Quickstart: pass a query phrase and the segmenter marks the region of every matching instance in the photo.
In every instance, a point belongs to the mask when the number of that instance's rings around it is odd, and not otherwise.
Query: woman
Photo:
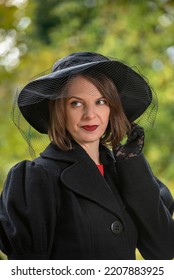
[[[38,131],[49,135],[51,142],[39,157],[31,161],[23,161],[14,166],[9,173],[1,196],[0,209],[0,238],[2,251],[11,259],[135,259],[135,251],[137,247],[145,259],[169,259],[173,258],[172,224],[173,200],[169,191],[153,174],[142,153],[144,142],[144,130],[133,122],[138,118],[149,119],[156,107],[156,103],[153,93],[144,79],[125,64],[107,58],[99,54],[83,52],[72,54],[56,62],[51,73],[30,82],[23,88],[18,97],[18,105],[22,114],[29,124]],[[125,145],[119,144],[127,133],[128,139]],[[112,153],[108,147],[112,148]]]

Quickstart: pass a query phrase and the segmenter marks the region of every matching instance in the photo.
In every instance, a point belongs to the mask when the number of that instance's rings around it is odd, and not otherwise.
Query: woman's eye
[[[83,105],[82,104],[80,101],[73,101],[72,103],[71,101],[71,106],[75,108],[77,108]]]
[[[98,105],[103,105],[107,104],[107,101],[105,99],[101,99],[96,102]]]

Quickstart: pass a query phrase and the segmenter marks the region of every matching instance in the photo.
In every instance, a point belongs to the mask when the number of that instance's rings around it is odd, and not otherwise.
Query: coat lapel
[[[121,217],[120,208],[117,201],[104,177],[102,176],[94,162],[89,159],[87,160],[82,160],[74,164],[67,168],[62,172],[61,179],[64,185],[68,188],[82,196],[87,198],[89,200],[93,201],[98,204],[117,215]]]
[[[56,152],[57,148],[53,151],[53,147],[49,147],[42,155],[44,157],[54,158],[54,160],[68,161],[69,163],[66,168],[65,167],[60,176],[61,182],[62,180],[63,185],[72,191],[100,205],[115,214],[121,217],[120,207],[116,198],[110,188],[104,177],[102,176],[94,162],[92,160],[82,148],[77,144],[74,149],[68,152]]]

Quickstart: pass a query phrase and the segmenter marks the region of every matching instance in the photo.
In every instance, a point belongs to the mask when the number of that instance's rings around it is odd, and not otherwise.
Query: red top
[[[103,164],[98,164],[97,166],[102,175],[103,177],[104,175],[104,168]]]

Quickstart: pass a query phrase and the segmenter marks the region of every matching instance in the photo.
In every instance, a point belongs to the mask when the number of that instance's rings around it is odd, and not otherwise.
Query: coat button
[[[111,226],[111,229],[113,233],[117,235],[118,234],[120,234],[123,230],[123,226],[121,222],[119,221],[114,221]]]

